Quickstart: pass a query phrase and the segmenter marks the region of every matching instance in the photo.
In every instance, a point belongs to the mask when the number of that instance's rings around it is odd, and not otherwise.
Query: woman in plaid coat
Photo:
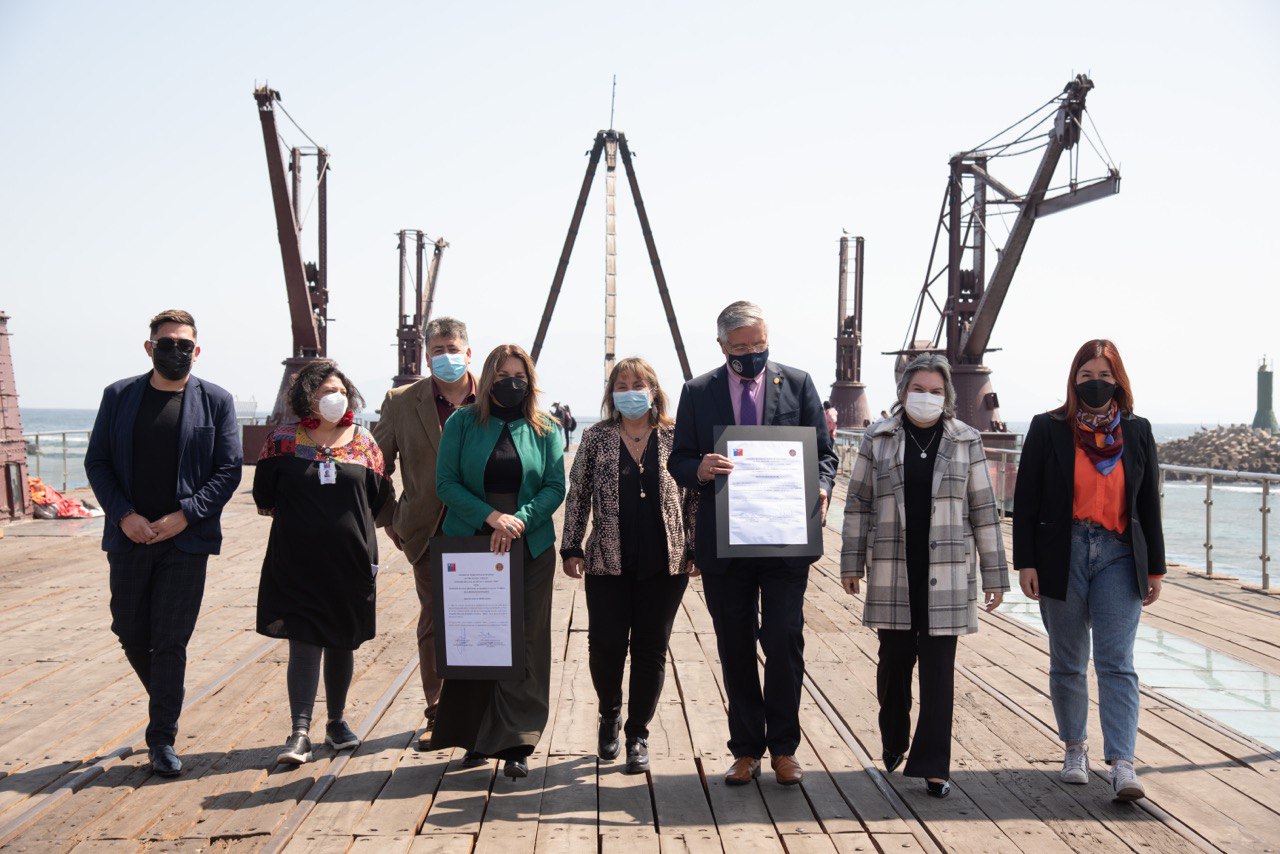
[[[880,640],[877,684],[884,763],[891,772],[908,754],[912,673],[918,658],[920,666],[920,715],[903,775],[926,778],[928,793],[939,798],[948,794],[956,642],[959,635],[977,632],[978,570],[987,612],[996,609],[1010,585],[993,489],[979,432],[955,418],[955,395],[949,363],[942,355],[925,354],[908,364],[898,384],[898,401],[891,415],[867,429],[848,484],[841,559],[842,584],[850,595],[858,593],[862,577],[868,580],[863,623],[878,630]]]

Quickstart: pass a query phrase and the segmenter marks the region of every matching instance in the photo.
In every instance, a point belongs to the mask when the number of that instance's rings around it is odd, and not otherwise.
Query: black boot
[[[600,759],[607,760],[613,760],[617,758],[621,749],[620,733],[621,723],[619,718],[607,718],[602,716],[599,721],[598,744],[598,754]]]
[[[640,774],[649,770],[649,757],[647,749],[647,740],[639,737],[629,737],[626,741],[626,751],[627,755],[626,768],[626,774]]]

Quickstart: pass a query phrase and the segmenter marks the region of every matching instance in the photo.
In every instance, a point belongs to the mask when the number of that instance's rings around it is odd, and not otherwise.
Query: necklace
[[[927,460],[929,448],[932,446],[934,440],[940,431],[934,431],[930,437],[929,441],[923,446],[921,446],[910,427],[907,427],[906,430],[913,442],[920,451],[920,457]]]
[[[644,457],[647,447],[647,440],[644,445],[639,444],[648,438],[652,432],[652,427],[649,427],[641,437],[631,436],[619,423],[619,432],[635,444],[624,446],[636,464],[640,475],[639,482],[639,497],[643,499],[647,498],[643,478],[645,472]]]

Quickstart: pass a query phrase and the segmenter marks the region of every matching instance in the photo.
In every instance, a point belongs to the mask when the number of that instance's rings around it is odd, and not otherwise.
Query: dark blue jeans
[[[729,749],[735,758],[761,758],[767,748],[772,757],[794,755],[800,741],[799,709],[804,673],[803,603],[808,579],[808,568],[796,569],[777,559],[734,559],[725,573],[703,574],[704,593],[713,622],[728,702]],[[763,691],[760,682],[757,658],[757,639],[765,657]]]
[[[149,724],[146,731],[146,740],[149,747],[174,744],[183,702],[187,644],[194,629],[203,596],[208,555],[187,554],[176,547],[171,540],[152,545],[135,545],[129,552],[109,553],[112,629],[118,638],[126,656],[149,695]]]
[[[1068,589],[1066,601],[1041,597],[1040,606],[1050,645],[1050,690],[1060,739],[1068,745],[1086,740],[1089,705],[1087,673],[1092,636],[1093,656],[1099,691],[1098,703],[1106,762],[1134,759],[1139,711],[1139,681],[1133,664],[1133,650],[1143,605],[1136,580],[1132,546],[1125,538],[1097,526],[1073,523]]]

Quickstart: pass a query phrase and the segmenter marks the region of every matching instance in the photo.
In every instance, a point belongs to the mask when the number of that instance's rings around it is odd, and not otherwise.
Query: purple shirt
[[[740,409],[743,384],[749,385],[749,396],[755,410],[755,425],[763,425],[764,393],[764,370],[752,380],[744,380],[731,370],[728,370],[728,381],[735,424],[741,424],[742,420]]]

